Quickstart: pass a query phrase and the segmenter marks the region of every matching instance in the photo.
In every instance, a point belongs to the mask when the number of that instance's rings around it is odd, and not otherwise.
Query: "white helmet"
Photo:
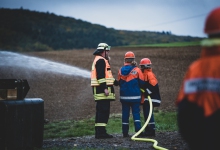
[[[111,46],[107,45],[109,44],[103,43],[99,43],[97,49],[110,50]]]
[[[93,54],[94,55],[96,55],[103,52],[104,51],[110,51],[111,46],[107,45],[109,44],[103,43],[99,43],[97,48]]]

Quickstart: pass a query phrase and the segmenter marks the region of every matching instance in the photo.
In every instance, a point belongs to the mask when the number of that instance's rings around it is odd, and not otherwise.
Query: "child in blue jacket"
[[[128,131],[129,133],[129,124],[130,108],[132,109],[132,113],[134,121],[135,131],[136,132],[137,132],[141,129],[140,112],[141,93],[140,89],[144,84],[144,79],[143,75],[141,71],[136,65],[137,64],[134,59],[135,59],[135,56],[133,52],[130,51],[125,54],[125,58],[124,65],[119,71],[118,73],[118,77],[120,89],[120,101],[122,105],[122,127],[123,137],[127,137],[129,136]]]

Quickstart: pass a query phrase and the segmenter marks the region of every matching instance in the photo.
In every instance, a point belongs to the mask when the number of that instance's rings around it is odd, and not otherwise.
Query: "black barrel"
[[[41,148],[43,144],[43,140],[44,118],[44,102],[42,99],[38,98],[26,98],[22,100],[1,100],[0,103],[0,149],[3,150],[5,149],[10,150],[32,149],[33,147]]]
[[[28,83],[26,79],[0,79],[0,100],[21,100],[25,98],[30,88]]]

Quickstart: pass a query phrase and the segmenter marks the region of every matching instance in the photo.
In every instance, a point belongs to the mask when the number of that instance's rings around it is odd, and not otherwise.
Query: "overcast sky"
[[[216,7],[220,6],[220,0],[0,0],[0,8],[20,8],[32,10],[42,12],[49,12],[58,15],[72,17],[76,19],[80,19],[94,24],[99,24],[109,28],[128,30],[139,31],[169,31],[173,34],[178,35],[186,35],[202,37],[206,36],[203,32],[204,25],[205,19],[209,12]]]

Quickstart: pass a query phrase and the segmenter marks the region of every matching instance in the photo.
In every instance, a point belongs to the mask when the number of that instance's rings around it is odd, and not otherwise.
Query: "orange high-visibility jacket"
[[[115,79],[113,77],[110,66],[108,62],[104,57],[100,56],[96,56],[92,65],[91,78],[91,85],[93,89],[93,94],[95,101],[104,100],[108,100],[113,101],[115,100],[115,96],[114,87],[113,87]],[[103,78],[97,78],[97,73],[101,70],[97,70],[96,65],[97,62],[101,60],[104,60],[101,62],[105,63],[105,68],[101,68],[105,70],[105,74],[103,74]],[[108,88],[109,94],[107,97],[104,92],[104,88],[107,88]],[[104,87],[103,86],[104,84]]]
[[[115,80],[113,77],[110,67],[110,66],[107,60],[101,56],[96,56],[94,60],[92,65],[91,78],[91,86],[99,86],[100,84],[101,83],[106,82],[106,85],[113,85]],[[97,81],[97,75],[96,66],[95,68],[96,63],[99,59],[103,59],[104,60],[106,65],[105,72],[105,78],[101,79],[98,79]]]
[[[208,47],[202,49],[201,58],[194,62],[189,68],[186,74],[178,96],[176,102],[177,107],[178,105],[181,101],[185,99],[190,103],[196,104],[198,107],[203,109],[205,118],[206,117],[208,117],[212,115],[218,110],[220,109],[220,46],[216,46],[212,47]]]

